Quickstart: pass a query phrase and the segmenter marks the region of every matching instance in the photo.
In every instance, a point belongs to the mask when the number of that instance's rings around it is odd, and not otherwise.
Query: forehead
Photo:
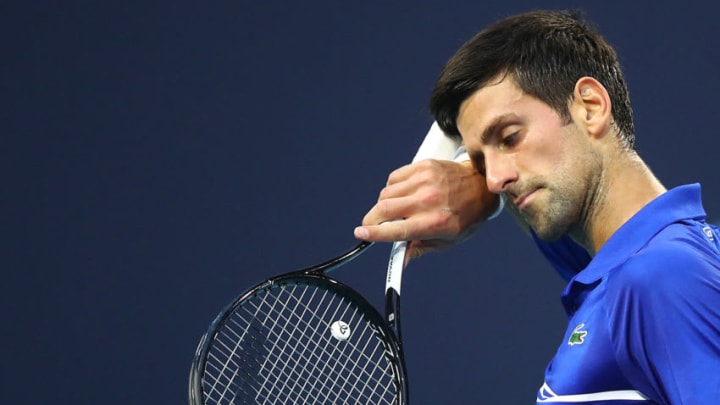
[[[461,104],[458,115],[457,122],[457,126],[461,133],[467,132],[467,130],[480,124],[488,118],[494,117],[508,113],[523,99],[525,95],[512,78],[508,76],[491,80],[489,84],[482,87],[476,91]]]

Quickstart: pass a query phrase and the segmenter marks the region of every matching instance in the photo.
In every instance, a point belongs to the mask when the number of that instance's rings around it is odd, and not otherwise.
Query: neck
[[[650,202],[665,192],[665,188],[638,155],[633,151],[621,150],[612,154],[598,180],[597,185],[588,202],[589,211],[585,216],[585,220],[581,227],[570,234],[572,238],[582,245],[593,257],[617,230],[626,222]]]

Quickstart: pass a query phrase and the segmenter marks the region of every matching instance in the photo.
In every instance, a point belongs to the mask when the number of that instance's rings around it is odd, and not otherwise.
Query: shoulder
[[[720,289],[720,258],[713,248],[692,225],[677,223],[666,228],[645,246],[629,258],[621,265],[609,273],[606,287],[610,293],[627,295],[659,301],[664,301],[680,298],[684,300],[690,299],[701,290],[709,287],[717,293]]]
[[[709,403],[706,398],[716,398],[720,381],[720,375],[716,371],[720,364],[720,264],[717,250],[702,234],[702,227],[679,223],[665,229],[623,263],[610,271],[601,285],[605,292],[604,299],[607,321],[607,332],[615,351],[616,359],[625,374],[639,390],[664,403]]]

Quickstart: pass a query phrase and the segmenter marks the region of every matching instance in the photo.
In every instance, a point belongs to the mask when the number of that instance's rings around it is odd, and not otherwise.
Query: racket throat
[[[400,349],[402,350],[402,343],[401,326],[399,318],[400,310],[400,295],[394,288],[388,288],[385,295],[385,319],[396,338]]]

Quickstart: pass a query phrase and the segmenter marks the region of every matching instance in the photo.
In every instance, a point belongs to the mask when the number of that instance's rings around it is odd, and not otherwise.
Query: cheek
[[[558,127],[551,133],[542,138],[546,141],[541,143],[538,149],[541,155],[547,163],[546,169],[554,171],[565,176],[572,176],[587,169],[586,165],[591,164],[588,160],[588,155],[590,151],[587,144],[583,142],[582,134],[575,130],[573,126],[566,127]]]
[[[526,156],[517,159],[519,164],[531,168],[539,174],[550,175],[559,174],[569,169],[568,148],[556,139],[545,137],[541,137],[535,146],[529,145],[534,152],[530,156]]]

